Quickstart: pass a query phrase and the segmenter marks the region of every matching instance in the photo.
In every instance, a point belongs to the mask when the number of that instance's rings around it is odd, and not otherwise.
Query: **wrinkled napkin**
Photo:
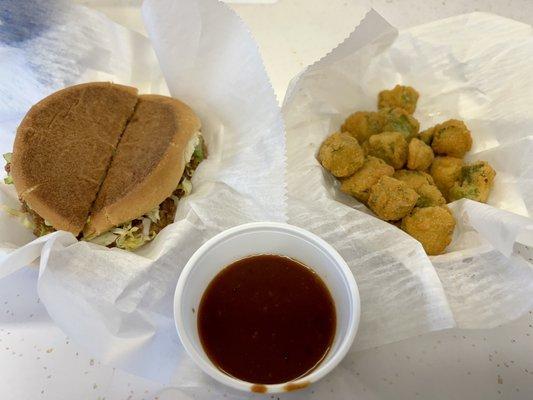
[[[18,123],[32,104],[56,90],[65,86],[86,81],[109,80],[138,87],[141,93],[167,93],[188,103],[200,117],[209,156],[199,167],[192,180],[193,193],[180,201],[175,223],[163,230],[154,241],[133,253],[77,241],[70,233],[59,232],[34,240],[30,232],[5,212],[0,213],[0,246],[3,253],[9,253],[0,266],[0,276],[4,276],[40,257],[39,296],[53,319],[70,338],[82,344],[102,360],[148,378],[167,381],[185,356],[174,327],[172,300],[179,273],[193,252],[210,237],[230,227],[247,222],[267,220],[284,221],[286,217],[284,170],[285,141],[281,113],[254,40],[239,18],[225,5],[214,0],[164,0],[144,1],[143,14],[149,39],[112,22],[97,12],[62,1],[23,3],[9,0],[0,6],[0,113],[1,151],[10,151]],[[2,185],[0,203],[17,208],[16,194],[12,186]]]

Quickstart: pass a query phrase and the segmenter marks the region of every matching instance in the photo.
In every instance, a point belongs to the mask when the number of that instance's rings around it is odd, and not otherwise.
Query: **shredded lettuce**
[[[134,250],[151,240],[149,237],[144,236],[141,230],[136,226],[132,226],[131,220],[130,222],[112,230],[111,233],[118,235],[115,242],[117,247],[123,249],[130,251]]]
[[[86,237],[86,240],[92,243],[99,244],[97,245],[107,246],[111,244],[116,240],[118,236],[115,234],[111,232],[106,232],[98,236],[94,237],[90,239]]]
[[[159,212],[159,206],[158,206],[146,214],[145,215],[149,220],[155,223],[159,221],[160,217]]]
[[[6,205],[2,204],[0,204],[0,208],[5,212],[13,216],[20,217],[25,216],[25,213],[19,210],[14,209]]]
[[[19,218],[20,221],[26,228],[34,230],[35,226],[29,217],[28,214],[22,211],[15,209],[12,208],[4,204],[0,204],[0,209],[1,209],[8,214],[15,217]]]
[[[173,195],[170,196],[170,197],[174,202],[174,203],[177,208],[180,199],[179,197],[173,194]]]
[[[104,246],[108,246],[114,243],[116,247],[129,251],[133,251],[151,240],[155,237],[155,233],[149,231],[152,222],[156,222],[160,219],[159,212],[159,206],[142,217],[142,230],[137,226],[133,226],[131,221],[122,224],[113,229],[98,236],[84,239],[90,242]]]
[[[190,180],[184,177],[178,186],[177,189],[179,189],[183,190],[185,196],[189,195],[192,191],[192,184]]]
[[[12,153],[4,153],[3,156],[4,160],[6,161],[6,171],[9,170],[7,166],[11,163],[12,157]],[[13,180],[11,174],[8,172],[7,172],[7,176],[4,179],[4,183],[7,184],[13,184]]]
[[[146,236],[149,236],[150,232],[150,229],[152,222],[149,218],[142,218],[142,234]]]
[[[39,226],[39,228],[38,232],[35,232],[34,230],[34,234],[39,237],[44,236],[54,231],[52,229],[52,231],[48,228],[45,226]]]
[[[193,158],[194,158],[199,162],[200,162],[205,158],[203,141],[203,137],[201,136],[199,136],[200,141],[199,139],[198,145],[195,148],[194,152],[193,153]]]
[[[22,219],[22,225],[28,229],[34,230],[35,228],[35,226],[31,220],[26,216]]]

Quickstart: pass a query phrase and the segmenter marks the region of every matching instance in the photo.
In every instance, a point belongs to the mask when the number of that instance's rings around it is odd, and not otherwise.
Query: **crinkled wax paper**
[[[86,346],[100,359],[146,377],[166,381],[185,357],[174,327],[172,308],[172,298],[179,273],[192,253],[206,240],[224,229],[247,222],[265,220],[282,221],[286,219],[284,168],[285,141],[280,109],[265,71],[255,42],[238,17],[223,4],[213,0],[162,0],[146,1],[143,6],[144,20],[150,39],[129,31],[96,12],[61,1],[23,3],[10,0],[0,5],[0,129],[2,133],[1,150],[9,151],[19,122],[31,105],[51,92],[70,84],[98,80],[109,80],[138,87],[142,93],[168,93],[190,104],[201,118],[209,155],[192,178],[194,193],[180,201],[175,223],[163,230],[155,240],[135,253],[79,242],[70,234],[60,232],[32,241],[32,235],[13,218],[2,212],[0,216],[0,242],[4,253],[12,251],[2,263],[0,276],[30,263],[40,255],[39,295],[53,319],[73,340]],[[2,203],[16,207],[16,194],[11,186],[2,185]]]
[[[92,80],[108,80],[138,86],[144,92],[169,93],[189,103],[201,115],[210,155],[193,177],[194,193],[180,202],[176,223],[164,230],[155,241],[134,254],[78,242],[63,231],[34,241],[28,231],[7,215],[0,214],[0,239],[4,253],[10,253],[1,265],[2,276],[40,257],[39,294],[53,319],[72,339],[84,345],[104,361],[146,377],[171,383],[159,399],[245,398],[249,395],[228,390],[204,375],[182,351],[172,321],[172,296],[178,274],[188,258],[207,238],[228,227],[253,220],[286,220],[319,234],[339,250],[352,269],[361,291],[362,321],[352,352],[327,378],[336,388],[335,397],[348,398],[354,370],[350,367],[358,349],[380,345],[425,332],[452,327],[490,327],[511,320],[532,306],[533,274],[526,245],[531,243],[532,175],[531,161],[533,121],[528,109],[533,92],[528,62],[533,56],[533,38],[530,26],[483,13],[460,16],[399,32],[371,11],[349,38],[293,81],[283,107],[287,133],[287,171],[284,164],[285,146],[280,113],[255,44],[243,23],[225,6],[213,0],[147,0],[142,8],[149,39],[128,31],[92,11],[57,1],[26,8],[11,0],[0,6],[0,108],[1,150],[9,151],[19,121],[34,102],[65,85]],[[339,192],[335,182],[314,159],[319,145],[354,110],[375,109],[377,92],[398,83],[413,85],[422,93],[416,115],[424,128],[449,118],[463,118],[473,131],[475,146],[469,158],[488,160],[499,173],[488,206],[464,200],[451,205],[458,222],[455,238],[446,255],[427,257],[419,244],[407,235],[372,216],[364,206]],[[16,205],[13,188],[2,186],[2,204]],[[319,382],[311,388],[318,399],[331,396]],[[307,398],[308,391],[285,395],[291,398]],[[285,202],[285,183],[290,197]]]
[[[528,61],[533,55],[533,37],[531,27],[498,17],[484,14],[464,15],[399,32],[372,10],[348,39],[321,60],[308,68],[293,80],[283,106],[287,138],[288,221],[315,232],[334,246],[347,261],[355,276],[360,290],[362,313],[359,331],[351,352],[323,383],[319,382],[304,391],[278,396],[293,399],[322,398],[351,398],[351,383],[356,373],[353,367],[358,350],[445,328],[489,328],[515,318],[532,307],[533,271],[529,261],[533,254],[523,243],[531,245],[532,169],[529,165],[533,153],[529,136],[533,131],[533,119],[527,114],[533,91],[533,79],[528,76]],[[348,114],[356,110],[375,110],[378,91],[398,83],[413,85],[422,93],[416,116],[425,128],[450,118],[463,118],[473,131],[475,146],[468,158],[487,160],[498,170],[498,177],[488,205],[462,200],[451,205],[458,224],[454,241],[444,256],[428,257],[418,242],[391,225],[379,220],[355,200],[339,192],[335,182],[316,160],[317,149],[327,135],[336,130]],[[224,394],[226,398],[237,399],[251,397],[224,388],[196,371],[189,360],[183,363],[170,388],[160,394],[162,400],[178,398],[210,399]]]
[[[445,327],[489,328],[516,318],[533,306],[533,269],[524,244],[532,244],[533,220],[529,217],[533,210],[533,121],[531,110],[533,84],[529,61],[533,55],[533,32],[530,26],[489,14],[469,14],[431,23],[399,32],[372,10],[347,40],[305,71],[292,82],[283,107],[287,136],[288,168],[289,222],[308,228],[333,244],[348,262],[359,284],[362,302],[362,319],[354,350],[377,345]],[[488,205],[466,200],[454,202],[451,207],[458,222],[453,241],[444,255],[427,257],[419,243],[395,227],[372,216],[371,212],[356,200],[341,193],[336,182],[317,162],[316,153],[322,141],[338,128],[350,113],[359,110],[376,110],[378,92],[397,84],[411,85],[421,93],[415,116],[423,129],[450,118],[463,119],[473,132],[474,146],[467,160],[487,160],[498,173]]]

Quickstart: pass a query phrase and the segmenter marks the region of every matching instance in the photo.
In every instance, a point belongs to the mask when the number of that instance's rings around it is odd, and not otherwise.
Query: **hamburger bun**
[[[118,225],[141,216],[151,211],[171,195],[178,185],[186,164],[190,159],[199,140],[200,120],[188,106],[180,101],[169,97],[156,95],[140,95],[133,115],[126,127],[91,211],[90,218],[84,230],[84,236],[88,237],[101,234]]]
[[[76,235],[83,229],[91,208],[108,168],[117,145],[138,100],[136,88],[108,83],[88,83],[65,88],[45,98],[31,108],[18,128],[14,146],[11,164],[11,175],[20,199],[56,229],[68,231]]]

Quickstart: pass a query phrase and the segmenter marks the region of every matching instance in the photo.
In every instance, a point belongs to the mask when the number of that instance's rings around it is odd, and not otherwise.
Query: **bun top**
[[[189,142],[196,139],[201,125],[199,119],[187,105],[175,99],[157,95],[140,95],[134,113],[125,130],[92,209],[90,221],[84,230],[85,235],[100,234],[117,225],[139,217],[151,211],[171,195],[178,185],[185,167],[191,156]]]
[[[87,220],[91,206],[96,197],[122,133],[137,104],[137,89],[130,87],[108,83],[87,83],[66,88],[47,97],[31,108],[18,128],[13,151],[11,174],[20,199],[25,202],[56,229],[69,231],[76,235],[81,231]]]

